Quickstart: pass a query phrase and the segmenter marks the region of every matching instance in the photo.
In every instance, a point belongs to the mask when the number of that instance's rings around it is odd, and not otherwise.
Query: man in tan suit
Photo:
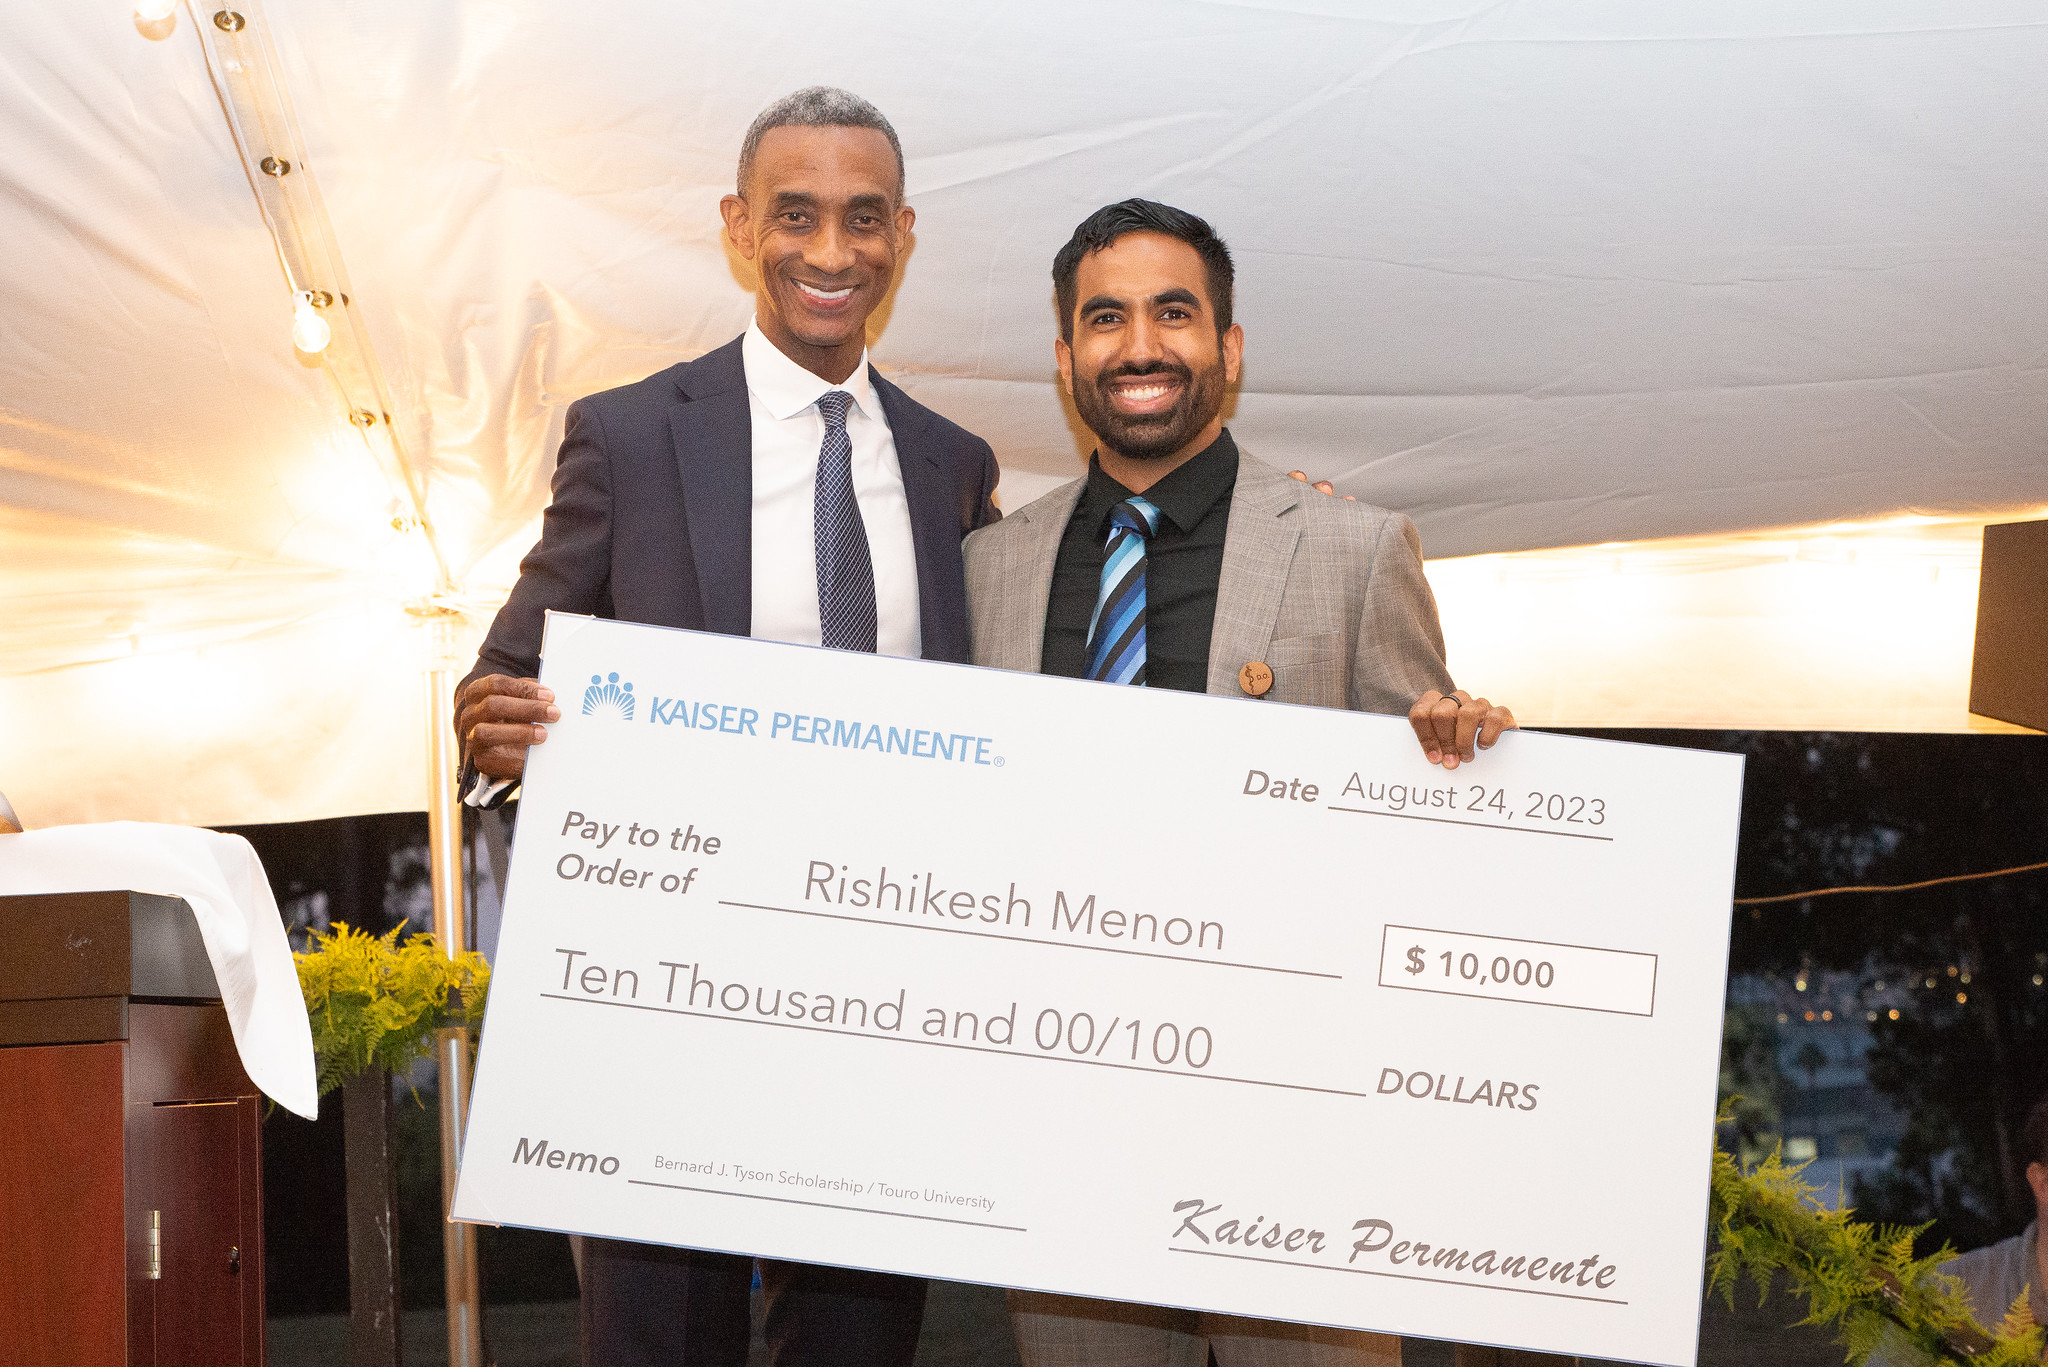
[[[1202,219],[1164,205],[1132,199],[1092,214],[1056,257],[1053,271],[1062,328],[1054,350],[1062,379],[1098,443],[1087,474],[971,536],[965,544],[971,660],[977,665],[1408,716],[1429,761],[1455,769],[1516,724],[1508,710],[1454,689],[1413,523],[1397,512],[1328,496],[1239,450],[1221,420],[1226,388],[1238,379],[1244,335],[1231,318],[1233,272],[1227,248]],[[1401,1358],[1398,1338],[1013,1290],[1009,1303],[1024,1367],[1203,1367],[1212,1348],[1221,1367],[1392,1367]]]

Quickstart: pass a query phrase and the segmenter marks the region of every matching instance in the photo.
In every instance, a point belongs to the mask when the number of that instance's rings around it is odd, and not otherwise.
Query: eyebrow
[[[1202,300],[1190,290],[1184,287],[1173,287],[1149,297],[1146,302],[1155,307],[1168,304],[1177,304],[1191,307],[1198,311],[1202,309]],[[1123,300],[1107,295],[1096,295],[1081,304],[1077,312],[1084,317],[1104,309],[1123,310],[1129,307]]]
[[[773,212],[781,212],[795,208],[817,209],[821,203],[816,195],[808,191],[790,190],[779,192],[773,200]],[[888,196],[876,193],[866,193],[853,196],[845,203],[848,211],[862,210],[886,212],[893,206]]]

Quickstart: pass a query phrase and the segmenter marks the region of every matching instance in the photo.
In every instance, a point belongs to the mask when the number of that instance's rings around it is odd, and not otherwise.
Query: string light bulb
[[[177,6],[178,0],[136,0],[134,12],[138,20],[149,24],[159,23],[171,16]]]
[[[326,348],[331,340],[331,327],[318,313],[310,291],[301,291],[295,296],[294,317],[291,332],[293,344],[298,351],[308,354],[318,354]]]

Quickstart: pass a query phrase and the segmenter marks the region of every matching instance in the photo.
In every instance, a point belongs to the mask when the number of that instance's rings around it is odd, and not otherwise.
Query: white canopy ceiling
[[[1435,557],[1919,516],[1980,521],[2048,506],[2048,15],[2037,0],[1260,3],[740,5],[519,0],[271,0],[234,6],[271,51],[296,128],[257,124],[250,140],[300,145],[327,222],[281,225],[331,242],[360,322],[473,639],[533,534],[567,402],[723,343],[745,326],[751,283],[716,231],[742,129],[768,99],[804,83],[840,83],[875,100],[903,134],[918,234],[873,354],[907,389],[995,443],[1012,507],[1078,469],[1077,429],[1052,380],[1049,258],[1077,220],[1105,201],[1143,193],[1207,215],[1236,250],[1248,365],[1232,428],[1249,449],[1415,516]],[[420,805],[421,649],[401,607],[435,587],[434,565],[381,428],[358,430],[328,374],[293,355],[289,288],[200,46],[220,0],[196,0],[168,25],[142,25],[119,0],[59,5],[0,3],[0,777],[27,819],[275,820]],[[1725,716],[1619,710],[1611,721],[1773,722],[1724,677]],[[1446,607],[1461,632],[1484,630],[1485,587]]]

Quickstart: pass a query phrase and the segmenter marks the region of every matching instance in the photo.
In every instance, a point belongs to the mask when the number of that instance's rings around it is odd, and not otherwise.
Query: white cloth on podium
[[[309,1022],[289,945],[267,876],[252,846],[242,837],[199,828],[143,823],[117,822],[57,827],[0,836],[0,895],[126,890],[182,897],[192,908],[217,981],[244,1069],[258,1088],[288,1110],[310,1119],[317,1114],[317,1081]]]

